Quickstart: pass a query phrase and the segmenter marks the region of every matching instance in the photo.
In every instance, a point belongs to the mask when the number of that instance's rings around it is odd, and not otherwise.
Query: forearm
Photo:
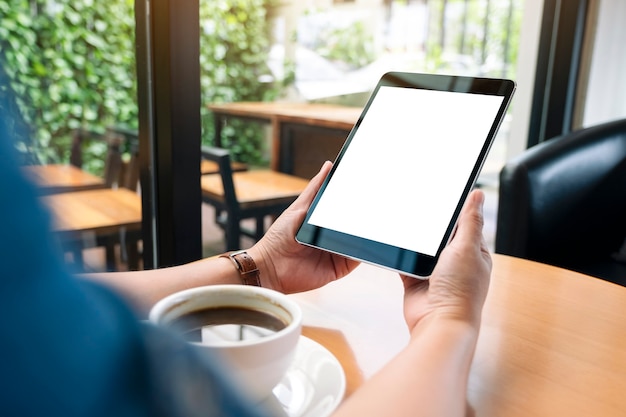
[[[478,331],[470,325],[460,322],[431,322],[413,336],[406,348],[351,396],[333,417],[394,415],[394,417],[414,416],[465,416],[467,384],[471,363],[475,349]]]
[[[83,278],[99,282],[113,289],[124,297],[142,315],[147,315],[151,307],[158,301],[168,295],[186,289],[200,286],[222,284],[241,284],[241,278],[237,270],[229,259],[212,257],[183,265],[152,270],[125,272],[95,273],[82,275]],[[264,268],[261,264],[258,269]]]

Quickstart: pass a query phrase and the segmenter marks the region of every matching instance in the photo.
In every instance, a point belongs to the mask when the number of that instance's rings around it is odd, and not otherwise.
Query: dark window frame
[[[581,67],[581,59],[587,16],[589,9],[588,0],[544,0],[544,5],[539,43],[535,81],[530,119],[527,147],[533,146],[544,141],[570,132],[573,128],[578,80]]]
[[[185,263],[202,257],[201,201],[200,178],[201,121],[200,117],[199,0],[169,0],[155,1],[137,0],[135,4],[136,22],[136,44],[138,83],[140,162],[140,179],[142,188],[144,267],[148,269]]]

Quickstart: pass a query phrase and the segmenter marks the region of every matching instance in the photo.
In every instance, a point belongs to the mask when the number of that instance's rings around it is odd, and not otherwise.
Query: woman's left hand
[[[343,277],[353,270],[359,262],[337,255],[300,244],[295,239],[296,233],[306,214],[307,210],[332,166],[331,162],[326,162],[301,194],[288,209],[283,212],[270,228],[262,239],[249,249],[248,253],[254,258],[261,273],[261,279],[262,285],[285,293],[294,293],[318,288],[330,282]]]

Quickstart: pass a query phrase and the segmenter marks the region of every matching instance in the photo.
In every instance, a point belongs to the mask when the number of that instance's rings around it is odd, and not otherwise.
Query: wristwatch
[[[240,275],[243,284],[261,287],[260,278],[260,273],[254,260],[244,249],[239,251],[235,251],[223,253],[218,257],[225,258],[229,258],[233,263]]]

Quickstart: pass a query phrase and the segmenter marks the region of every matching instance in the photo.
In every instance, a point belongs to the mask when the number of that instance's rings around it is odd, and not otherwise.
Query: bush
[[[267,18],[268,10],[271,6],[269,0],[203,0],[200,7],[201,33],[201,67],[203,144],[213,144],[214,129],[212,116],[205,104],[240,101],[267,101],[275,99],[280,92],[281,84],[271,80],[270,72],[266,64],[270,46],[270,39]],[[263,166],[268,162],[264,152],[263,131],[257,123],[233,120],[222,130],[222,144],[232,151],[234,159]],[[271,82],[262,82],[268,78]]]
[[[112,0],[101,2],[90,0],[0,0],[0,59],[5,67],[10,83],[17,95],[17,102],[25,120],[32,127],[31,140],[22,140],[18,149],[35,155],[40,162],[67,162],[69,158],[70,130],[82,126],[102,131],[110,124],[137,128],[138,120],[134,39],[134,0]],[[266,0],[201,0],[201,79],[203,103],[242,100],[266,100],[275,97],[278,92],[276,85],[260,82],[261,76],[267,73],[265,64],[269,46],[266,18]],[[260,128],[247,126],[236,134],[231,127],[225,131],[232,143],[237,138],[236,156],[251,163],[262,160]],[[207,109],[203,108],[204,143],[211,143],[213,128]]]
[[[23,116],[32,128],[32,141],[24,146],[42,162],[66,162],[69,157],[70,130],[84,125],[103,129],[107,124],[121,123],[137,126],[136,83],[134,53],[134,20],[132,0],[119,0],[111,2],[98,2],[91,0],[57,0],[53,2],[38,0],[0,0],[0,47],[4,64],[18,99]]]

